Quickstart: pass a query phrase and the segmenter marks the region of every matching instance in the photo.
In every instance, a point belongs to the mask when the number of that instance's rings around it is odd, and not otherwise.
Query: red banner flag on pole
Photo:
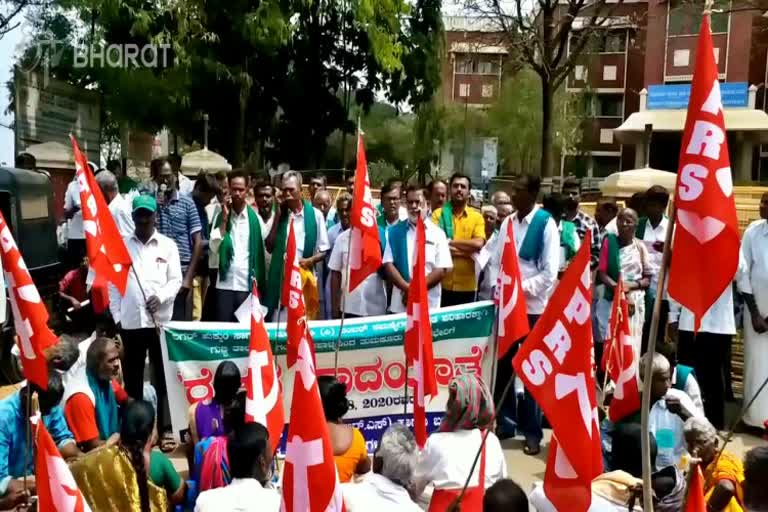
[[[74,136],[70,136],[72,144],[76,169],[76,177],[79,185],[87,252],[90,267],[94,270],[97,279],[103,279],[113,284],[123,296],[124,295],[132,261],[106,202],[85,157],[81,152]]]
[[[78,487],[76,482],[67,464],[61,456],[40,416],[30,418],[34,440],[35,452],[35,480],[37,488],[38,504],[38,510],[49,512],[91,512],[89,507]]]
[[[708,510],[707,502],[704,495],[703,488],[703,478],[700,466],[696,464],[689,483],[686,505],[684,512],[707,512]]]
[[[699,35],[692,86],[680,153],[675,202],[677,219],[675,225],[672,254],[669,275],[668,292],[670,296],[693,313],[697,332],[704,315],[732,282],[738,265],[739,251],[739,235],[720,89],[708,16],[704,16]]]
[[[609,337],[605,343],[602,365],[614,383],[615,388],[609,411],[609,418],[612,422],[616,422],[628,415],[639,410],[641,405],[641,400],[637,375],[638,364],[635,360],[635,353],[631,335],[628,310],[628,303],[624,291],[623,282],[621,277],[616,285],[609,324]]]
[[[377,271],[382,263],[382,255],[375,210],[373,204],[362,132],[358,136],[357,165],[355,176],[354,191],[350,214],[350,257],[349,292],[351,292],[371,274]]]
[[[334,458],[334,455],[318,389],[313,351],[304,338],[299,345],[294,378],[291,408],[291,420],[289,426],[282,491],[282,503],[281,510],[285,512],[341,512],[345,509]]]
[[[507,223],[506,233],[500,234],[502,246],[502,252],[500,272],[496,284],[496,301],[498,305],[497,339],[498,349],[497,357],[501,359],[515,343],[529,333],[529,326],[525,298],[522,289],[522,282],[514,237],[512,221]]]
[[[590,242],[591,236],[588,232],[579,251],[569,266],[540,318],[513,360],[514,370],[543,411],[552,426],[553,438],[550,446],[544,483],[544,493],[558,511],[587,512],[591,502],[591,480],[602,472],[602,459],[592,363],[592,352]]]
[[[48,366],[44,351],[57,343],[57,337],[48,326],[49,315],[36,287],[5,219],[0,212],[0,241],[3,272],[10,300],[23,372],[26,379],[45,390],[48,384]]]
[[[302,282],[293,223],[295,219],[291,218],[289,224],[285,255],[285,264],[282,287],[282,305],[287,308],[287,323],[286,327],[287,337],[287,364],[288,368],[292,367],[297,360],[299,343],[302,339],[306,339],[311,350],[313,357],[315,353],[314,346],[307,323],[306,314],[306,309],[303,296]]]
[[[418,445],[423,448],[427,439],[425,400],[427,396],[432,397],[437,394],[437,387],[433,355],[432,331],[429,313],[429,306],[425,272],[425,255],[426,239],[425,228],[423,220],[420,215],[417,222],[415,243],[416,253],[415,261],[412,272],[412,279],[407,300],[407,324],[404,345],[407,365],[415,368],[414,405],[414,432]]]
[[[260,302],[258,298],[257,285],[254,281],[251,299],[251,326],[246,387],[247,394],[245,408],[246,422],[255,422],[264,425],[268,430],[270,443],[273,453],[278,449],[285,424],[285,418],[283,404],[283,396],[270,342],[265,326]]]

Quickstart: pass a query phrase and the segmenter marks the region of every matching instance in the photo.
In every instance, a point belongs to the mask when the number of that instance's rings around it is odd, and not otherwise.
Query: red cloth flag
[[[542,315],[513,360],[514,370],[543,411],[552,426],[553,431],[544,483],[544,492],[557,510],[577,512],[587,512],[591,502],[591,480],[603,471],[594,379],[592,368],[591,281],[590,258],[591,236],[588,232],[579,251],[569,266]]]
[[[700,466],[696,464],[689,483],[687,500],[684,512],[707,512],[708,509],[703,490],[703,478]]]
[[[254,281],[251,299],[251,326],[246,386],[247,394],[245,408],[246,422],[255,422],[264,425],[268,430],[270,443],[273,454],[279,445],[285,422],[283,403],[283,396],[271,347],[270,341],[266,330],[260,302],[258,298],[257,285]]]
[[[287,324],[286,328],[287,336],[287,367],[292,367],[297,360],[299,343],[303,339],[307,339],[314,360],[315,350],[306,319],[306,310],[303,295],[302,282],[293,223],[294,219],[290,219],[285,255],[285,264],[282,287],[282,303],[287,309]]]
[[[35,448],[35,479],[37,488],[38,504],[38,510],[49,512],[90,512],[90,508],[84,499],[67,464],[61,456],[40,416],[30,417]]]
[[[739,254],[739,233],[718,75],[708,17],[704,15],[699,35],[693,79],[685,127],[681,146],[675,203],[677,210],[668,287],[669,295],[692,312],[695,318],[694,330],[698,331],[703,316],[731,283],[737,270]]]
[[[81,204],[87,252],[90,267],[94,270],[97,277],[112,283],[122,295],[124,294],[132,261],[106,202],[85,157],[81,152],[74,136],[70,136],[72,142],[77,178],[80,190]]]
[[[497,356],[500,360],[515,343],[524,337],[530,331],[525,300],[522,290],[522,284],[512,222],[508,221],[506,233],[500,233],[502,248],[501,266],[496,285],[496,299],[498,306],[497,336],[498,350]]]
[[[641,405],[641,401],[637,376],[637,365],[632,341],[630,337],[631,332],[629,323],[628,304],[624,291],[623,282],[620,277],[615,290],[609,327],[609,337],[605,343],[602,365],[614,383],[615,388],[609,411],[609,418],[612,422],[616,422],[628,415],[639,410]]]
[[[23,371],[25,378],[46,391],[48,382],[48,367],[44,351],[57,343],[57,337],[48,326],[49,315],[29,272],[8,225],[0,212],[0,241],[3,272],[10,300]]]
[[[282,491],[282,503],[281,510],[285,512],[341,512],[345,509],[329,433],[320,398],[312,349],[305,338],[299,343],[291,406],[291,420],[289,426]]]
[[[407,366],[413,365],[415,370],[414,395],[414,431],[417,443],[423,449],[427,438],[425,403],[425,396],[434,397],[437,393],[437,387],[433,355],[432,332],[429,311],[429,306],[425,272],[425,253],[426,241],[425,228],[423,220],[420,215],[417,222],[415,244],[416,252],[407,302],[407,324],[404,344]]]
[[[350,257],[349,292],[351,292],[371,274],[377,271],[382,263],[382,255],[375,210],[373,204],[366,158],[362,133],[358,137],[357,166],[355,176],[354,191],[350,215],[351,236]]]

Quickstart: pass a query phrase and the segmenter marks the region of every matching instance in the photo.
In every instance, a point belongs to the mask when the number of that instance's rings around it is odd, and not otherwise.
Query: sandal
[[[176,450],[178,445],[171,432],[165,432],[161,437],[159,444],[160,452],[166,453],[170,453]]]
[[[531,444],[527,442],[526,442],[524,446],[523,451],[526,455],[533,456],[540,454],[541,448],[540,444]]]

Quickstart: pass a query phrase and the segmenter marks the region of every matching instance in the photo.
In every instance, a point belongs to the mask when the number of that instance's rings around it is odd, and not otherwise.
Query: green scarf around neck
[[[269,310],[270,314],[277,309],[281,296],[286,246],[288,235],[288,221],[291,215],[286,215],[281,218],[277,229],[267,281],[268,285],[266,291],[264,304]],[[302,258],[313,257],[318,235],[318,228],[313,206],[308,200],[303,200],[304,242]]]
[[[453,213],[453,209],[451,201],[446,201],[443,205],[441,209],[441,215],[439,219],[439,227],[445,232],[446,236],[449,240],[452,240],[454,236]]]
[[[569,261],[574,257],[577,251],[576,248],[576,238],[577,234],[575,225],[573,222],[565,220],[561,220],[562,231],[561,234],[561,245],[565,248],[566,260]]]
[[[265,259],[261,225],[253,208],[246,205],[249,229],[249,260],[248,271],[249,281],[255,278],[259,289],[263,290],[265,286]],[[235,212],[231,211],[227,222],[226,231],[219,248],[219,279],[225,279],[230,269],[234,256],[234,250],[232,236],[232,225]],[[219,227],[221,222],[221,210],[216,216],[212,226]]]
[[[612,233],[607,233],[605,238],[607,246],[607,268],[606,272],[609,277],[615,281],[618,281],[620,274],[620,248],[618,236]],[[605,286],[604,298],[609,301],[612,301],[614,297],[614,289],[607,286]]]
[[[116,398],[110,382],[105,383],[99,380],[90,370],[86,370],[87,377],[89,386],[94,396],[94,410],[96,422],[98,427],[100,440],[107,440],[110,436],[119,431],[118,408]]]

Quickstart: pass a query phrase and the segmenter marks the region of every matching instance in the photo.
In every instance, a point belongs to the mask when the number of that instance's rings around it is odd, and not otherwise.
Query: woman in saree
[[[190,433],[194,446],[207,437],[225,435],[223,421],[224,410],[230,406],[241,386],[242,377],[238,368],[232,361],[224,361],[217,367],[213,381],[213,397],[194,404],[189,408],[189,419]]]
[[[608,338],[608,323],[617,282],[622,280],[628,303],[630,331],[635,353],[635,360],[639,360],[645,314],[645,290],[649,287],[651,274],[648,265],[648,256],[646,246],[635,237],[638,220],[637,212],[629,208],[624,208],[617,217],[618,236],[608,232],[603,241],[598,268],[597,283],[603,286],[603,293],[597,303],[597,317],[601,338],[598,342],[601,350],[603,342]],[[597,351],[596,357],[599,361],[602,350]]]
[[[200,441],[195,447],[194,462],[195,473],[199,491],[200,492],[227,486],[232,480],[227,450],[228,434],[241,425],[245,423],[245,413],[246,391],[238,392],[229,405],[224,410],[222,419],[221,434],[210,436]]]
[[[166,512],[171,507],[184,501],[187,486],[176,471],[167,456],[151,447],[156,436],[154,410],[151,404],[142,400],[135,400],[124,406],[119,445],[92,451],[74,463],[71,468],[74,477],[86,501],[92,510],[130,512]]]
[[[684,423],[684,433],[688,450],[691,455],[702,460],[700,465],[704,478],[704,495],[710,512],[742,512],[744,500],[743,492],[744,470],[741,460],[725,449],[718,457],[720,451],[718,434],[716,430],[707,419],[699,417],[692,417]]]

